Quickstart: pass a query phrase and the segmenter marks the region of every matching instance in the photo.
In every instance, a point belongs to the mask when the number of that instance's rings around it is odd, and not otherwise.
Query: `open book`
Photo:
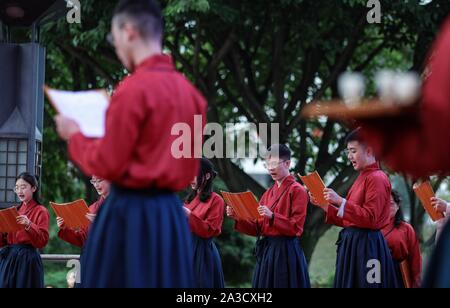
[[[69,203],[59,204],[50,201],[50,205],[57,217],[63,217],[65,224],[68,228],[87,228],[91,222],[85,217],[89,212],[89,208],[84,200],[77,200]]]
[[[11,207],[6,209],[0,210],[0,233],[10,233],[19,231],[23,230],[25,226],[18,224],[16,221],[17,216],[19,216],[18,212],[16,207]]]
[[[58,90],[45,87],[44,90],[48,97],[50,102],[54,107],[58,113],[72,119],[77,122],[83,135],[90,138],[100,138],[104,136],[105,132],[105,119],[106,113],[109,103],[109,97],[105,90],[95,90],[74,92]]]
[[[323,195],[323,191],[326,187],[317,171],[314,171],[314,172],[306,176],[301,176],[299,173],[298,175],[302,182],[303,182],[314,198],[318,203],[318,205],[324,206],[328,205],[328,203],[325,199]]]
[[[222,191],[220,191],[225,201],[225,203],[233,209],[237,217],[242,220],[253,220],[261,218],[257,209],[259,205],[257,200],[253,193],[249,191],[245,192],[237,193],[233,193]]]
[[[414,185],[413,189],[426,211],[434,222],[444,217],[443,213],[437,212],[431,204],[431,200],[430,199],[435,196],[431,185],[429,181],[424,181],[426,182],[418,183],[414,184]]]

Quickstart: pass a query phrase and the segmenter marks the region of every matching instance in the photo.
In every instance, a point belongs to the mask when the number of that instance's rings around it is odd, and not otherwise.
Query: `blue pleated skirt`
[[[39,253],[37,249],[28,245],[10,245],[0,249],[0,288],[44,288],[44,274],[42,261]]]
[[[428,262],[422,285],[422,287],[427,288],[450,288],[450,224],[448,221],[441,234],[434,250]]]
[[[101,208],[91,229],[82,256],[81,279],[83,288],[98,287],[102,288],[111,287],[132,287],[137,288],[152,287],[181,288],[194,287],[194,278],[192,266],[192,254],[191,237],[181,200],[173,193],[161,191],[134,191],[113,186],[110,194]]]
[[[192,234],[193,251],[194,259],[194,271],[196,287],[199,288],[224,288],[224,278],[221,259],[219,252],[212,238],[204,239]]]
[[[337,244],[337,250],[336,271],[334,283],[334,287],[339,288],[398,288],[400,285],[389,248],[381,232],[356,228],[345,228],[340,232]]]
[[[298,238],[292,237],[265,237],[257,241],[255,254],[257,259],[252,284],[253,288],[310,288],[310,283],[308,269],[305,257]]]
[[[397,280],[399,285],[397,286],[400,288],[405,288],[405,285],[403,281],[401,269],[400,264],[400,262],[399,262],[394,259],[393,260],[394,268]]]

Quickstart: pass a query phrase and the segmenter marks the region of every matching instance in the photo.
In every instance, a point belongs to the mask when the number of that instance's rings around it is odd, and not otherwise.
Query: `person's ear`
[[[291,164],[291,160],[286,160],[284,163],[286,168],[289,168]]]
[[[372,147],[368,146],[366,146],[366,151],[367,155],[374,156],[374,152]]]
[[[205,177],[207,181],[208,180],[211,178],[211,174],[210,173],[206,173]]]
[[[37,191],[37,187],[33,186],[35,187],[31,187],[33,188],[31,189],[33,193]]]

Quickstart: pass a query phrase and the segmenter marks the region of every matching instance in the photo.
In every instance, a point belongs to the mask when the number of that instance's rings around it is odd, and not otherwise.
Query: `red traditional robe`
[[[261,198],[259,204],[267,206],[275,214],[272,220],[266,217],[260,218],[256,221],[236,220],[235,229],[240,232],[253,236],[276,236],[299,237],[302,235],[307,210],[308,196],[303,186],[298,183],[291,174],[282,181],[280,188],[276,183],[265,192]]]
[[[29,229],[7,234],[0,237],[0,247],[16,244],[25,245],[30,245],[38,249],[43,249],[47,245],[49,237],[49,215],[48,211],[44,206],[40,205],[32,199],[28,204],[22,203],[18,210],[19,215],[25,215],[31,220],[31,224]]]
[[[393,259],[400,263],[405,260],[407,260],[410,267],[410,270],[413,287],[418,288],[420,287],[422,266],[422,261],[419,244],[416,234],[413,228],[409,223],[401,222],[399,226],[395,227],[393,220],[389,224],[382,229],[382,233],[386,240],[391,251]]]
[[[199,163],[197,159],[192,158],[194,154],[194,139],[198,141],[201,150],[201,132],[206,119],[206,103],[203,97],[190,83],[186,78],[176,71],[170,57],[163,55],[157,55],[149,58],[140,64],[133,73],[120,83],[111,99],[106,118],[106,133],[102,139],[89,139],[78,133],[71,137],[69,143],[70,158],[88,175],[94,174],[122,187],[133,189],[155,188],[176,191],[186,188],[198,171]],[[176,158],[177,142],[181,135],[180,129],[185,131],[188,138],[184,146],[190,148],[190,158]],[[202,116],[199,124],[194,127],[194,115]]]
[[[450,18],[448,18],[436,40],[430,54],[427,70],[429,75],[424,83],[418,123],[411,121],[394,121],[390,120],[380,121],[362,121],[362,131],[365,139],[373,148],[378,157],[394,170],[408,173],[416,177],[420,177],[435,174],[450,174],[450,140],[449,136],[450,132]]]
[[[391,184],[386,174],[380,170],[378,162],[367,167],[362,171],[353,184],[347,195],[345,209],[343,218],[337,217],[338,209],[333,206],[329,206],[326,217],[326,223],[344,227],[354,227],[375,230],[380,230],[389,223],[390,218],[389,213],[391,189]]]
[[[83,228],[79,229],[63,228],[58,231],[58,237],[67,242],[71,244],[79,247],[83,247],[85,243],[89,231],[89,227],[86,229]],[[98,211],[103,204],[105,200],[102,196],[96,202],[89,206],[89,212],[92,214],[97,214]]]
[[[219,236],[221,232],[224,215],[224,200],[217,194],[213,192],[209,200],[205,202],[201,202],[198,195],[189,203],[184,205],[192,211],[189,218],[189,225],[192,233],[202,238],[209,238]]]

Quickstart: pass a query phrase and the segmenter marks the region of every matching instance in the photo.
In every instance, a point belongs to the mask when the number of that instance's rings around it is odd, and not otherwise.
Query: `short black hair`
[[[276,156],[283,160],[290,160],[291,158],[291,150],[284,144],[275,144],[273,145],[272,145],[268,148],[266,157],[272,156]]]
[[[135,25],[143,39],[153,39],[162,40],[163,34],[163,19],[160,5],[157,1],[151,0],[120,0],[116,6],[113,14],[113,18],[122,18],[125,20],[131,20]]]
[[[361,128],[357,128],[349,133],[346,137],[345,139],[345,143],[347,146],[349,142],[356,141],[360,143],[365,145],[365,141],[361,133]]]

